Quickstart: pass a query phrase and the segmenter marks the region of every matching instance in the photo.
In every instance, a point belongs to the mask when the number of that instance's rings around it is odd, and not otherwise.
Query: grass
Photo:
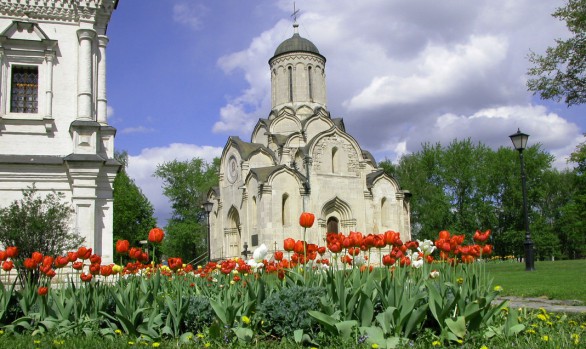
[[[516,262],[498,262],[486,264],[486,271],[494,278],[493,285],[500,285],[504,289],[502,295],[507,296],[530,297],[546,297],[549,299],[572,300],[578,300],[586,304],[586,260],[565,260],[561,261],[535,261],[535,270],[530,272],[525,271],[525,264]]]

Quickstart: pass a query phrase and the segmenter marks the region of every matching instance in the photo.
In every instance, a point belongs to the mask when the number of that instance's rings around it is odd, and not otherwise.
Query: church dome
[[[309,40],[302,37],[296,32],[292,37],[282,42],[277,48],[275,52],[274,57],[285,53],[294,52],[308,52],[318,54],[320,54],[316,46]]]

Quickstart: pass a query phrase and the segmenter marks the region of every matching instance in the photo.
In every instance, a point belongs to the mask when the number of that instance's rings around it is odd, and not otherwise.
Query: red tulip
[[[304,241],[298,240],[295,243],[294,247],[294,251],[298,254],[303,254],[306,249],[306,245]]]
[[[312,213],[304,212],[303,212],[300,217],[299,223],[300,221],[300,226],[305,227],[303,228],[308,228],[312,227],[315,219],[315,217]]]
[[[295,240],[291,238],[286,238],[288,239],[285,239],[283,244],[284,248],[285,251],[290,252],[294,250],[295,242]]]
[[[68,257],[64,256],[58,256],[55,260],[55,267],[57,268],[61,268],[66,266],[69,262],[69,261]]]
[[[317,252],[321,255],[325,254],[326,250],[326,247],[322,246],[318,247],[318,248]]]
[[[36,252],[33,252],[31,257],[37,265],[41,263],[43,258],[43,254],[39,252],[35,251]]]
[[[83,246],[79,248],[77,252],[79,258],[83,260],[89,259],[92,253],[92,249],[90,247],[89,249]]]
[[[11,271],[14,266],[14,264],[11,260],[7,260],[2,263],[2,269],[5,271]]]
[[[7,251],[0,251],[0,261],[3,261],[7,259],[6,252]]]
[[[100,264],[91,264],[89,268],[90,274],[94,275],[98,275],[100,273],[101,269],[101,268]]]
[[[172,258],[168,258],[168,263],[169,267],[171,270],[176,271],[182,267],[183,263],[181,258],[176,258],[170,257]],[[233,269],[229,270],[232,271],[232,270]]]
[[[102,265],[100,269],[100,274],[105,277],[107,277],[111,275],[112,273],[112,265]]]
[[[130,245],[128,240],[118,240],[116,243],[116,252],[124,255],[128,253],[130,248]]]
[[[39,294],[37,295],[43,296],[47,295],[48,291],[48,288],[46,287],[39,287],[37,293]]]
[[[73,269],[78,270],[82,270],[83,268],[83,262],[77,261],[72,264]]]
[[[450,237],[450,233],[448,231],[444,230],[439,232],[439,238],[442,239],[449,239]]]
[[[101,256],[100,256],[96,254],[92,254],[89,259],[90,259],[91,264],[100,264],[101,262]]]
[[[47,277],[52,278],[56,276],[56,273],[54,269],[49,269],[45,274]]]
[[[484,255],[488,255],[492,254],[493,250],[493,246],[491,245],[484,245],[482,248],[482,254]]]
[[[281,261],[283,258],[283,252],[281,251],[276,251],[274,254],[274,259],[277,261]]]
[[[383,265],[388,266],[390,266],[394,264],[396,260],[389,255],[388,254],[383,256],[382,261]]]
[[[161,229],[156,227],[152,229],[151,229],[148,236],[148,240],[152,243],[159,244],[161,243],[164,237],[164,231]]]
[[[91,280],[93,276],[94,275],[82,273],[80,276],[80,277],[82,281],[87,282],[91,281]]]
[[[133,247],[129,249],[129,256],[130,258],[138,260],[140,257],[142,252],[141,248]]]
[[[11,258],[15,258],[18,254],[18,248],[15,246],[10,246],[6,248],[6,257]]]
[[[492,231],[488,230],[483,233],[477,230],[474,235],[473,237],[474,241],[479,242],[485,242],[489,237],[491,232]]]
[[[332,254],[333,253],[336,254],[341,252],[342,251],[342,247],[340,243],[330,243],[332,244],[328,244],[328,248]]]
[[[43,258],[42,265],[46,267],[51,267],[53,263],[54,260],[53,257],[49,256],[44,256]]]
[[[23,263],[24,267],[29,270],[31,270],[36,269],[38,265],[35,261],[34,259],[30,258],[26,258]]]
[[[67,257],[69,261],[70,262],[74,262],[78,259],[78,255],[77,252],[69,252],[67,253]]]

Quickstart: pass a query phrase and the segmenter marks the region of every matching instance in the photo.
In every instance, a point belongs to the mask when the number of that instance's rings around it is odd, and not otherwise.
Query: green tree
[[[510,147],[502,147],[495,151],[482,144],[474,144],[469,140],[454,140],[448,146],[424,144],[419,152],[403,156],[396,166],[385,160],[379,164],[388,174],[396,177],[403,188],[411,191],[412,232],[414,238],[436,238],[439,231],[445,229],[457,234],[466,234],[470,242],[474,231],[492,229],[491,241],[498,255],[523,255],[523,244],[525,233],[522,205],[523,201],[518,152]],[[572,193],[569,174],[552,169],[553,157],[537,144],[524,150],[527,183],[530,226],[538,257],[545,258],[558,255],[561,248],[561,234],[559,229],[563,216],[559,209],[568,203]]]
[[[528,89],[535,93],[539,93],[541,98],[559,101],[563,100],[568,106],[585,103],[586,99],[586,0],[568,0],[564,6],[556,9],[552,16],[564,21],[572,36],[566,40],[556,39],[556,46],[547,48],[545,55],[540,55],[534,52],[529,53],[529,60],[533,65],[528,72],[531,77],[527,83]]]
[[[219,159],[215,159],[211,164],[197,158],[187,161],[181,161],[175,160],[158,165],[154,175],[163,180],[163,192],[170,200],[173,211],[171,219],[167,223],[165,241],[162,248],[165,255],[181,257],[184,261],[191,261],[207,253],[207,221],[201,205],[206,200],[206,196],[209,189],[218,184]]]
[[[139,241],[147,239],[148,233],[157,223],[154,217],[154,210],[153,206],[141,190],[129,176],[126,171],[128,164],[128,156],[127,152],[115,152],[115,159],[123,164],[122,168],[115,178],[113,195],[114,199],[113,210],[113,231],[114,243],[118,240],[128,240],[132,246],[139,246]]]
[[[7,207],[0,209],[0,243],[5,246],[18,246],[19,254],[16,259],[16,264],[22,276],[26,276],[22,267],[22,261],[31,256],[36,250],[44,255],[56,256],[61,255],[66,251],[78,248],[85,241],[78,233],[70,229],[70,224],[73,212],[71,206],[64,201],[64,195],[60,193],[49,193],[44,198],[39,196],[34,187],[23,191],[23,198],[14,202]],[[32,275],[34,280],[39,275]],[[20,282],[25,282],[23,277]]]
[[[586,254],[586,143],[581,143],[576,148],[569,158],[569,162],[575,164],[572,173],[573,194],[568,201],[560,210],[561,217],[560,240],[564,256],[570,258],[583,258]]]

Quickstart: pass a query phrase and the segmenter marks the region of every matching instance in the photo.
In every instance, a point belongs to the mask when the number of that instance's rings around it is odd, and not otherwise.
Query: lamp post
[[[211,248],[210,227],[210,221],[209,217],[214,205],[213,202],[212,202],[207,201],[203,203],[201,207],[203,208],[206,214],[207,224],[207,250],[208,262],[211,261]]]
[[[531,239],[531,234],[529,226],[527,202],[527,198],[526,179],[524,165],[523,151],[526,147],[529,135],[521,132],[519,129],[516,133],[509,136],[515,148],[519,152],[521,169],[522,187],[523,201],[524,223],[526,233],[524,245],[525,253],[525,259],[526,271],[531,271],[535,270],[534,265],[533,241]]]

